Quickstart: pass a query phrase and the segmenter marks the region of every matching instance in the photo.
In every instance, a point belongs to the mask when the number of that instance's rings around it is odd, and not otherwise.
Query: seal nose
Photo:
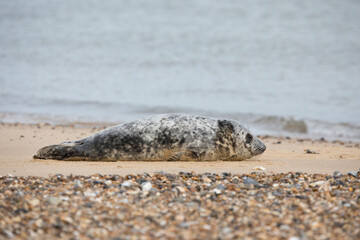
[[[256,154],[260,154],[264,152],[266,149],[266,145],[261,141],[259,140],[257,141]]]
[[[266,149],[266,145],[265,144],[261,142],[261,153],[263,153]]]

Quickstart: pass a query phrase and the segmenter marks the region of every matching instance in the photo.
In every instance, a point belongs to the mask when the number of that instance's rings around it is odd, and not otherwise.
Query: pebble
[[[325,181],[319,188],[319,190],[322,190],[326,192],[333,190],[332,189],[329,181]]]
[[[323,185],[325,182],[326,181],[315,181],[317,182],[313,182],[309,184],[311,187],[314,187]]]
[[[216,189],[218,189],[222,191],[226,189],[226,186],[222,184],[220,184],[216,186]]]
[[[62,200],[56,197],[48,197],[47,199],[47,203],[51,205],[55,205],[56,206],[60,204]]]
[[[23,239],[117,239],[118,235],[123,239],[295,239],[360,239],[360,179],[352,175],[335,173],[331,175],[299,173],[267,174],[260,172],[239,175],[227,173],[217,174],[210,173],[202,174],[191,173],[171,174],[160,172],[151,175],[147,174],[120,176],[105,175],[79,176],[54,175],[45,178],[33,177],[0,176],[0,239],[6,238]]]
[[[39,200],[35,198],[30,200],[29,201],[29,205],[33,208],[39,205],[40,204],[40,200]]]
[[[130,188],[132,185],[132,181],[130,180],[126,180],[128,181],[123,182],[121,186],[123,187]]]
[[[255,186],[259,186],[259,183],[253,179],[248,177],[244,177],[243,180],[244,180],[244,184],[250,184]]]
[[[318,154],[318,153],[309,149],[306,149],[305,152],[307,154]]]
[[[347,173],[349,175],[355,177],[357,177],[357,172],[353,171],[351,171]]]
[[[342,175],[339,171],[335,171],[333,174],[333,178],[338,179],[336,178],[341,178],[342,176]]]
[[[142,191],[147,192],[151,190],[152,189],[152,185],[151,182],[146,182],[142,184]]]
[[[221,194],[223,192],[221,191],[223,190],[217,188],[213,189],[213,192],[217,195]]]
[[[83,187],[83,185],[80,180],[76,179],[75,181],[74,179],[74,184],[75,182],[74,186],[74,190],[81,190]]]
[[[107,188],[108,186],[108,188],[112,186],[112,181],[110,180],[106,180],[104,183]]]

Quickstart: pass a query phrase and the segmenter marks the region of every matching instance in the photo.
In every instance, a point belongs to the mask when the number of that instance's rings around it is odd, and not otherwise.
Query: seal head
[[[241,160],[253,157],[262,153],[267,149],[264,143],[253,135],[247,128],[237,122],[233,120],[224,120],[218,120],[218,129],[215,144],[216,148],[219,149],[220,155],[234,160]]]

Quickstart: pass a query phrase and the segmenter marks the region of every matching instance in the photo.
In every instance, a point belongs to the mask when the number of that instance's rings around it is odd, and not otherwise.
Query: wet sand
[[[337,170],[343,173],[351,171],[357,171],[360,167],[360,148],[359,143],[346,143],[338,141],[332,142],[318,140],[314,141],[307,139],[289,139],[278,137],[272,137],[262,136],[261,139],[265,142],[267,149],[265,153],[252,159],[236,162],[225,162],[221,161],[213,162],[72,162],[49,160],[36,160],[31,157],[40,148],[46,145],[55,144],[63,141],[80,139],[88,136],[100,130],[100,128],[93,128],[89,126],[76,127],[72,126],[62,126],[18,124],[4,124],[0,124],[0,175],[10,174],[16,176],[45,176],[58,173],[66,175],[72,174],[76,175],[107,174],[117,174],[121,175],[132,174],[152,173],[162,171],[169,173],[188,172],[203,173],[208,172],[215,173],[230,172],[234,174],[241,174],[253,172],[255,167],[260,166],[265,168],[264,173],[308,172],[306,173],[326,173],[330,174]],[[308,150],[316,153],[307,153]]]

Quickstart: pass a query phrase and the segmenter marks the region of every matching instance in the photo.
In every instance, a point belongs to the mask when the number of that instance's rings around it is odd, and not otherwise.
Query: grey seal
[[[247,159],[264,152],[267,147],[245,127],[236,121],[232,120],[211,118],[185,114],[165,114],[163,115],[157,115],[108,128],[81,140],[64,142],[56,145],[52,145],[41,148],[34,156],[34,158],[41,159],[100,161],[210,161],[221,160],[234,161]]]

